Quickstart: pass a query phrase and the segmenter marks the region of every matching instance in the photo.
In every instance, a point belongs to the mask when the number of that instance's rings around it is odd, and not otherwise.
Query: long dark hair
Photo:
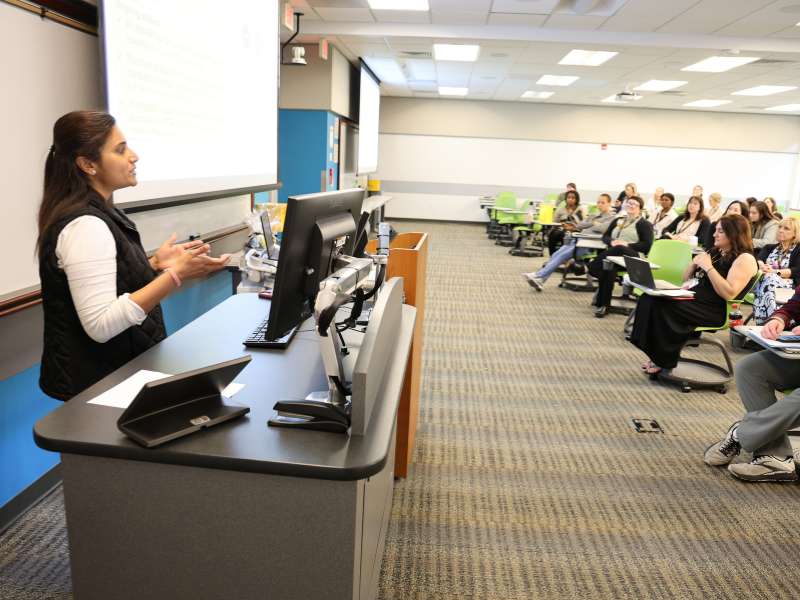
[[[753,228],[759,226],[775,218],[771,211],[769,207],[765,202],[761,201],[755,201],[750,207],[751,211],[754,207],[759,214],[759,220],[753,224]]]
[[[686,208],[682,216],[682,220],[686,221],[690,219],[690,214],[688,208],[688,204],[693,201],[699,202],[699,209],[696,216],[695,220],[698,221],[702,220],[704,217],[704,203],[701,197],[697,196],[691,196],[687,202]]]
[[[740,215],[732,214],[721,217],[718,223],[729,240],[731,244],[730,259],[734,260],[742,253],[754,253],[750,224],[748,219]]]
[[[735,200],[730,202],[726,208],[724,214],[727,214],[729,209],[733,205],[739,205],[741,215],[745,217],[745,218],[749,220],[749,207],[747,203],[742,201]]]
[[[59,220],[87,203],[89,195],[94,192],[85,173],[77,166],[76,159],[82,157],[94,162],[99,162],[101,150],[115,124],[114,117],[105,112],[93,111],[74,111],[64,115],[55,122],[53,129],[53,142],[46,159],[44,173],[44,189],[38,216],[38,225],[37,254],[41,252],[43,240],[48,229]]]

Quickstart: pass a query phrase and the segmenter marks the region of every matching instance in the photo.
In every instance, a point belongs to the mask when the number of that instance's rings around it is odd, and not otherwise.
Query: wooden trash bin
[[[404,283],[405,303],[417,308],[417,315],[413,339],[397,415],[397,437],[395,463],[395,477],[407,477],[413,453],[413,448],[419,413],[419,401],[422,363],[423,334],[426,282],[426,273],[428,246],[428,234],[423,232],[399,233],[391,242],[386,278],[403,277]],[[373,253],[377,250],[374,239],[367,247],[367,252]]]

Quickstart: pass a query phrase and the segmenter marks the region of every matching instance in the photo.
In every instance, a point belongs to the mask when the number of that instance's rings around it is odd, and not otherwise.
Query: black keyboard
[[[285,349],[288,345],[291,339],[297,331],[297,326],[283,336],[273,340],[267,340],[266,335],[269,321],[266,317],[248,336],[243,342],[244,346],[252,348],[260,348]]]

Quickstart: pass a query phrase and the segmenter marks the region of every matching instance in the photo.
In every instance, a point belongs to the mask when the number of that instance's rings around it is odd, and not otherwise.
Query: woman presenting
[[[165,331],[159,302],[180,286],[184,280],[203,277],[224,267],[228,257],[213,258],[208,256],[209,246],[200,240],[183,244],[175,244],[175,233],[148,259],[135,226],[113,203],[113,191],[137,184],[136,167],[138,157],[128,145],[112,116],[102,112],[78,111],[61,116],[54,125],[53,142],[45,164],[43,196],[39,212],[37,248],[44,314],[44,344],[40,380],[41,390],[56,399],[68,400],[163,339]]]

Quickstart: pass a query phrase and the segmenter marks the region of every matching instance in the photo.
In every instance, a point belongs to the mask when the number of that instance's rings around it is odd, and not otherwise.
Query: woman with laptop
[[[644,218],[643,211],[644,201],[638,196],[630,196],[625,202],[621,215],[612,221],[602,238],[608,249],[600,253],[589,265],[589,272],[599,282],[593,301],[596,318],[603,318],[607,313],[611,300],[614,284],[617,276],[618,268],[608,264],[604,265],[604,258],[616,256],[637,256],[647,254],[653,242],[653,231],[652,224]]]
[[[183,280],[202,277],[223,268],[227,260],[226,256],[215,259],[208,256],[209,246],[200,240],[175,245],[175,234],[148,259],[135,225],[113,202],[113,191],[137,184],[136,173],[137,154],[132,150],[110,114],[92,111],[75,111],[62,116],[53,126],[53,142],[45,162],[43,196],[39,211],[37,248],[44,315],[44,346],[41,366],[40,387],[48,395],[61,400],[69,399],[165,338],[165,330],[159,302],[180,286]]]
[[[740,297],[751,286],[758,272],[758,267],[753,252],[749,223],[744,217],[737,215],[726,215],[719,220],[714,237],[714,247],[702,254],[697,255],[684,273],[684,281],[688,280],[686,287],[695,293],[691,299],[677,299],[646,295],[641,296],[638,301],[630,341],[646,353],[649,359],[641,366],[647,374],[655,374],[665,369],[669,370],[676,366],[683,346],[698,326],[722,326],[727,318],[727,301]]]

